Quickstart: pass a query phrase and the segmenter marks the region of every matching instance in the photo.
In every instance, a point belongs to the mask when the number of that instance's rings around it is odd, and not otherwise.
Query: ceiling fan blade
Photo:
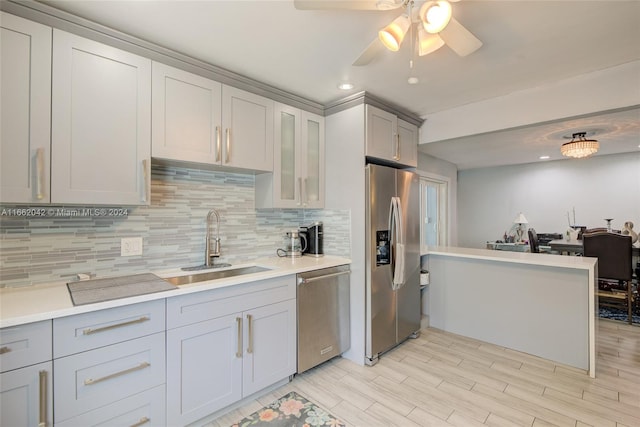
[[[448,24],[439,34],[440,36],[450,48],[460,56],[466,56],[474,52],[482,46],[482,42],[478,39],[460,23],[456,19],[452,17]]]
[[[402,0],[294,0],[294,7],[299,10],[388,10],[398,8],[404,5],[403,4]]]
[[[370,63],[375,59],[385,50],[384,46],[377,36],[352,64],[354,66],[362,66],[366,65]]]

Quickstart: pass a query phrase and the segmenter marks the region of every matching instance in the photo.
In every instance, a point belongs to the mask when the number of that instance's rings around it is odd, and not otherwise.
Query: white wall
[[[365,196],[365,186],[364,123],[365,113],[363,104],[325,117],[326,153],[326,209],[349,210],[351,215],[350,228],[351,254],[350,299],[351,347],[343,356],[363,366],[365,355]]]
[[[523,165],[460,171],[458,175],[458,246],[484,248],[486,241],[500,239],[505,231],[509,231],[517,214],[522,211],[532,227],[539,233],[563,232],[568,228],[567,213],[575,208],[577,225],[592,227],[606,226],[605,218],[614,218],[613,229],[620,229],[626,220],[635,223],[634,231],[640,229],[640,152],[631,153],[588,158],[535,163]]]

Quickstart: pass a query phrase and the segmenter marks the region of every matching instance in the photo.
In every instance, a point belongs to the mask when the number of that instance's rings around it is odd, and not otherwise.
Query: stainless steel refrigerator
[[[366,330],[365,363],[371,365],[376,363],[380,354],[388,350],[412,335],[419,333],[421,313],[420,292],[420,269],[419,176],[413,172],[370,164],[366,168],[366,303]]]

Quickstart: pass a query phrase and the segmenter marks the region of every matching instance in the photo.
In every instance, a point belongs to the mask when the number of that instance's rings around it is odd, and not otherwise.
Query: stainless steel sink
[[[271,269],[258,266],[249,266],[247,267],[242,267],[224,270],[219,270],[187,275],[164,278],[165,281],[177,286],[196,283],[206,281],[232,277],[242,275],[263,272]]]

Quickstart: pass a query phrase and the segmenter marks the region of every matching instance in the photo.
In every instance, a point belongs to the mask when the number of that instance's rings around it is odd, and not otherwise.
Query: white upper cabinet
[[[51,201],[55,203],[88,204],[113,204],[136,205],[149,204],[151,132],[151,60],[59,30],[54,30],[53,36],[52,115],[52,178]]]
[[[325,171],[324,146],[325,142],[324,133],[324,117],[283,104],[276,103],[274,117],[274,173],[270,175],[261,175],[256,177],[256,206],[263,208],[324,208],[324,180]]]
[[[389,162],[412,167],[417,167],[417,156],[418,134],[417,126],[411,124],[400,119],[395,115],[370,105],[366,105],[366,148],[365,152],[366,156]]]
[[[398,118],[397,128],[398,134],[398,151],[397,156],[399,162],[405,165],[413,167],[417,167],[418,163],[418,146],[419,138],[417,126]]]
[[[0,90],[1,94],[0,119],[0,203],[50,203],[50,120],[51,98],[51,48],[52,28],[5,13],[0,11]]]
[[[224,85],[209,79],[159,63],[153,62],[153,124],[152,155],[157,158],[259,171],[273,171],[273,101],[258,95]]]
[[[152,157],[182,161],[214,164],[221,162],[221,98],[222,84],[157,62],[153,62],[152,69]]]
[[[222,127],[224,131],[222,150],[223,154],[222,165],[232,167],[269,172],[273,170],[273,117],[274,101],[233,87],[224,85],[222,92]]]

